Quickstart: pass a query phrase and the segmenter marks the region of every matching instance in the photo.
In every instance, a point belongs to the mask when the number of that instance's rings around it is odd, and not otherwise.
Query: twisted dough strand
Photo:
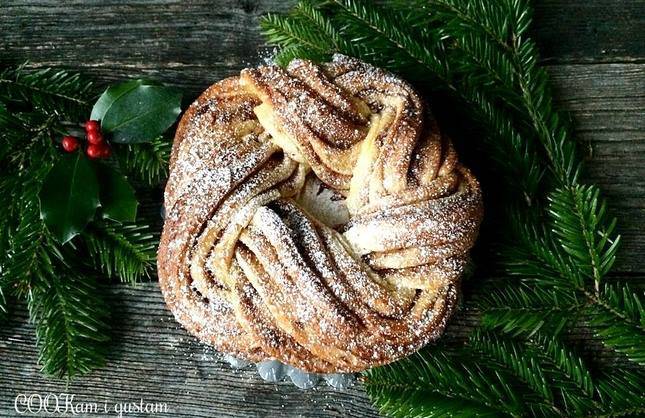
[[[481,192],[477,180],[460,164],[449,140],[441,134],[419,96],[407,83],[386,72],[345,56],[335,56],[332,62],[320,66],[296,59],[286,70],[271,65],[242,71],[241,76],[226,79],[210,87],[188,110],[179,124],[171,158],[171,172],[165,195],[166,217],[158,258],[160,284],[166,300],[179,322],[197,337],[221,350],[253,361],[274,358],[311,372],[351,372],[386,363],[411,353],[440,335],[456,302],[458,282],[482,218]]]

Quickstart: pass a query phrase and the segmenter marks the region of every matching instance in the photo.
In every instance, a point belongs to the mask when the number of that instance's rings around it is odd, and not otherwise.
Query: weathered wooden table
[[[24,308],[15,310],[9,324],[0,328],[0,416],[14,416],[14,398],[19,394],[74,393],[76,402],[166,402],[170,416],[244,416],[371,417],[377,415],[359,385],[343,392],[324,387],[304,392],[288,384],[271,384],[261,381],[253,370],[235,371],[213,359],[213,354],[180,328],[166,309],[156,282],[131,287],[120,285],[105,286],[114,310],[114,333],[107,367],[70,383],[43,378],[38,370],[34,336]],[[202,1],[57,1],[1,0],[0,5],[0,61],[14,63],[28,61],[32,67],[51,66],[80,70],[104,82],[139,76],[152,77],[179,86],[192,98],[216,80],[236,73],[243,67],[260,62],[265,51],[256,20],[262,13],[286,10],[293,3],[276,0]],[[644,46],[645,8],[639,0],[549,0],[537,4],[534,31],[562,107],[571,112],[576,123],[578,140],[591,144],[587,177],[602,187],[618,220],[624,240],[614,274],[641,282],[645,276],[645,137],[645,52]],[[460,312],[449,325],[449,337],[465,333],[476,318],[473,312]]]

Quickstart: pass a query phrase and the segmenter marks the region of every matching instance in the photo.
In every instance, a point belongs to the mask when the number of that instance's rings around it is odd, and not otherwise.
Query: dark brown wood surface
[[[16,308],[8,325],[0,327],[0,416],[16,416],[12,406],[18,393],[75,393],[77,402],[167,402],[169,412],[163,416],[270,417],[371,417],[377,415],[359,385],[341,392],[322,386],[315,390],[301,391],[287,383],[271,384],[260,381],[253,370],[233,371],[176,324],[164,304],[156,282],[133,287],[114,285],[104,287],[114,310],[114,333],[107,367],[70,383],[43,378],[38,369],[33,329],[27,322],[25,307]],[[212,83],[249,65],[257,64],[270,54],[258,31],[257,17],[269,11],[284,11],[293,3],[276,0],[206,1],[29,1],[1,0],[0,5],[0,63],[28,62],[33,67],[52,66],[79,70],[105,83],[130,77],[150,76],[183,88],[190,100]],[[614,274],[639,280],[645,278],[645,117],[645,53],[644,46],[645,8],[640,1],[552,0],[537,2],[534,33],[555,86],[559,105],[573,114],[578,139],[589,146],[587,179],[600,184],[618,221],[624,240]],[[474,312],[461,312],[450,322],[448,338],[465,334],[476,319]]]

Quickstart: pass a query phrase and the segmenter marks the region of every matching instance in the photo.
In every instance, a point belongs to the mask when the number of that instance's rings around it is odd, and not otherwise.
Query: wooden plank
[[[0,31],[3,47],[0,51],[0,61],[17,62],[28,60],[35,64],[82,69],[98,76],[105,81],[140,75],[167,76],[196,93],[204,84],[258,61],[255,54],[262,42],[257,23],[258,16],[270,12],[286,11],[295,1],[268,0],[264,1],[196,1],[187,2],[163,0],[128,2],[117,1],[83,2],[4,0],[0,17]],[[642,61],[645,52],[640,32],[645,12],[639,1],[587,1],[551,0],[537,3],[533,30],[546,60],[553,63],[613,61]]]
[[[165,306],[158,284],[153,282],[133,287],[119,284],[105,286],[104,291],[111,306],[113,334],[106,366],[74,380],[69,385],[64,381],[45,378],[38,371],[34,329],[28,322],[28,315],[24,306],[19,306],[12,312],[7,325],[0,328],[0,416],[14,416],[14,399],[20,394],[75,394],[75,402],[95,402],[99,405],[142,401],[148,403],[165,402],[169,412],[160,416],[187,417],[273,417],[282,415],[288,417],[350,417],[362,418],[378,416],[358,382],[347,390],[336,390],[322,384],[315,389],[303,391],[286,382],[274,384],[261,381],[252,367],[237,371],[219,359],[216,353],[198,342],[176,323],[172,315]],[[608,354],[586,328],[580,327],[569,334],[567,338],[576,344],[584,358],[593,358],[596,362],[605,360]],[[444,338],[454,341],[463,341],[478,320],[478,313],[461,309],[450,321]]]
[[[592,1],[586,0],[541,0],[532,2],[535,9],[532,33],[540,47],[543,59],[548,62],[559,63],[579,63],[620,61],[624,62],[635,61],[642,62],[645,51],[642,33],[642,28],[645,23],[645,9],[642,2],[638,0]]]
[[[67,393],[76,395],[75,402],[95,402],[101,405],[128,402],[165,402],[169,413],[162,416],[185,417],[215,416],[220,417],[273,417],[277,416],[336,417],[354,417],[361,418],[378,416],[358,382],[346,390],[335,390],[322,384],[315,389],[303,391],[286,382],[272,384],[260,380],[252,366],[242,370],[234,370],[211,350],[198,342],[177,324],[165,305],[157,283],[147,283],[135,287],[117,284],[106,286],[104,290],[112,310],[113,335],[106,366],[68,384],[64,381],[45,378],[38,371],[34,332],[24,306],[18,306],[11,314],[8,324],[0,329],[0,416],[14,416],[14,399],[20,394],[32,394]],[[583,357],[601,361],[609,354],[592,336],[588,329],[578,328],[567,337],[577,344]],[[444,338],[454,341],[462,341],[477,322],[478,313],[461,309],[451,320]]]
[[[258,47],[262,42],[257,17],[270,11],[286,11],[292,3],[273,0],[264,2],[254,1],[177,1],[155,0],[132,2],[113,1],[97,2],[17,1],[3,2],[0,24],[3,47],[0,51],[0,61],[19,62],[27,60],[39,66],[51,66],[82,69],[104,81],[140,76],[156,76],[163,74],[166,81],[170,76],[183,87],[192,87],[191,93],[196,93],[209,82],[234,72],[256,60]]]
[[[0,368],[4,372],[0,388],[0,411],[11,411],[14,394],[39,388],[42,392],[59,391],[82,394],[81,400],[101,402],[129,401],[141,398],[151,401],[162,399],[168,402],[174,414],[188,416],[212,413],[221,416],[271,416],[278,413],[313,416],[370,416],[373,412],[360,388],[340,393],[330,389],[302,392],[285,383],[277,386],[260,382],[252,371],[234,372],[221,363],[211,359],[212,355],[197,344],[178,327],[165,309],[156,285],[151,283],[138,290],[129,290],[120,285],[112,288],[116,330],[108,368],[75,382],[67,390],[63,383],[44,379],[37,372],[33,329],[26,325],[26,313],[19,310],[12,320],[10,327],[0,333]],[[602,184],[614,211],[619,214],[625,239],[619,267],[622,271],[643,271],[639,256],[643,254],[642,236],[644,179],[643,172],[642,133],[643,85],[645,78],[642,66],[631,64],[553,66],[549,68],[563,108],[571,111],[578,127],[578,137],[593,144],[594,152],[589,165],[590,179]],[[476,318],[474,313],[462,312],[451,323],[447,338],[464,338]],[[585,342],[584,348],[592,353],[587,356],[598,358],[597,346],[590,344],[588,330],[578,329],[572,339]],[[148,376],[144,382],[139,379],[142,375]],[[311,405],[321,409],[312,412]]]
[[[69,384],[41,377],[38,371],[33,332],[24,309],[15,311],[8,326],[0,327],[0,416],[13,416],[13,400],[17,393],[68,392],[78,394],[81,401],[112,402],[130,401],[167,402],[171,416],[248,416],[369,417],[377,415],[359,386],[340,392],[323,386],[315,391],[301,391],[286,383],[275,385],[260,381],[253,370],[233,371],[178,326],[164,306],[157,284],[152,283],[134,289],[118,284],[105,289],[114,308],[114,333],[107,367]],[[74,2],[4,0],[0,16],[0,62],[21,62],[29,59],[33,66],[53,66],[83,70],[104,83],[134,76],[150,76],[184,88],[189,99],[220,78],[236,73],[240,68],[259,63],[266,54],[257,27],[257,17],[265,12],[286,10],[292,2],[242,0],[180,2],[167,0],[124,2],[116,0],[92,3]],[[572,112],[578,138],[591,146],[587,178],[601,185],[625,238],[616,268],[621,276],[643,279],[645,203],[644,78],[642,28],[644,10],[639,1],[582,1],[550,0],[537,3],[534,31],[547,64],[585,64],[549,66],[561,107]],[[475,312],[460,312],[450,323],[446,338],[463,339],[476,320]],[[602,358],[603,352],[585,328],[578,328],[569,337],[583,346],[585,357]]]
[[[627,273],[644,272],[645,268],[642,261],[645,254],[645,151],[645,120],[643,113],[645,109],[645,64],[604,64],[599,65],[578,65],[552,66],[548,68],[553,83],[558,104],[563,109],[569,112],[573,119],[576,137],[588,152],[586,177],[590,182],[598,184],[607,198],[611,213],[618,218],[618,230],[624,237],[615,268],[616,272]]]
[[[38,370],[33,327],[27,323],[28,317],[24,307],[12,313],[9,324],[0,328],[0,416],[15,416],[13,400],[19,393],[68,393],[77,395],[76,401],[105,403],[126,402],[165,402],[168,406],[168,413],[161,416],[186,417],[272,417],[279,416],[336,417],[375,417],[377,414],[358,384],[342,392],[323,385],[314,390],[299,390],[290,383],[271,384],[259,380],[254,369],[234,370],[218,359],[213,352],[197,342],[180,327],[166,308],[157,283],[148,283],[135,288],[115,284],[105,290],[112,308],[113,340],[110,346],[108,366],[82,378],[73,381],[67,386],[65,381],[44,378]]]

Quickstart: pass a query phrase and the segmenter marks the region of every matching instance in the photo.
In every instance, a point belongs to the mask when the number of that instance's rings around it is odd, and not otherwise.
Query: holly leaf
[[[94,105],[89,119],[101,121],[111,106],[119,99],[145,83],[148,85],[161,85],[153,81],[147,81],[140,79],[123,82],[109,87],[102,94]]]
[[[39,194],[41,217],[49,230],[61,243],[65,243],[81,232],[94,215],[99,203],[98,182],[94,171],[89,161],[82,152],[63,155],[51,169],[44,180],[42,188]]]
[[[174,123],[181,112],[181,92],[176,89],[164,86],[160,83],[139,79],[125,82],[109,87],[100,97],[94,106],[91,115],[91,119],[101,121],[101,127],[104,132],[111,134],[111,141],[118,143],[129,143],[148,142],[160,135]]]
[[[108,165],[102,164],[97,164],[97,174],[100,186],[99,189],[99,194],[103,218],[107,218],[119,222],[135,222],[138,204],[134,190],[125,176]]]

